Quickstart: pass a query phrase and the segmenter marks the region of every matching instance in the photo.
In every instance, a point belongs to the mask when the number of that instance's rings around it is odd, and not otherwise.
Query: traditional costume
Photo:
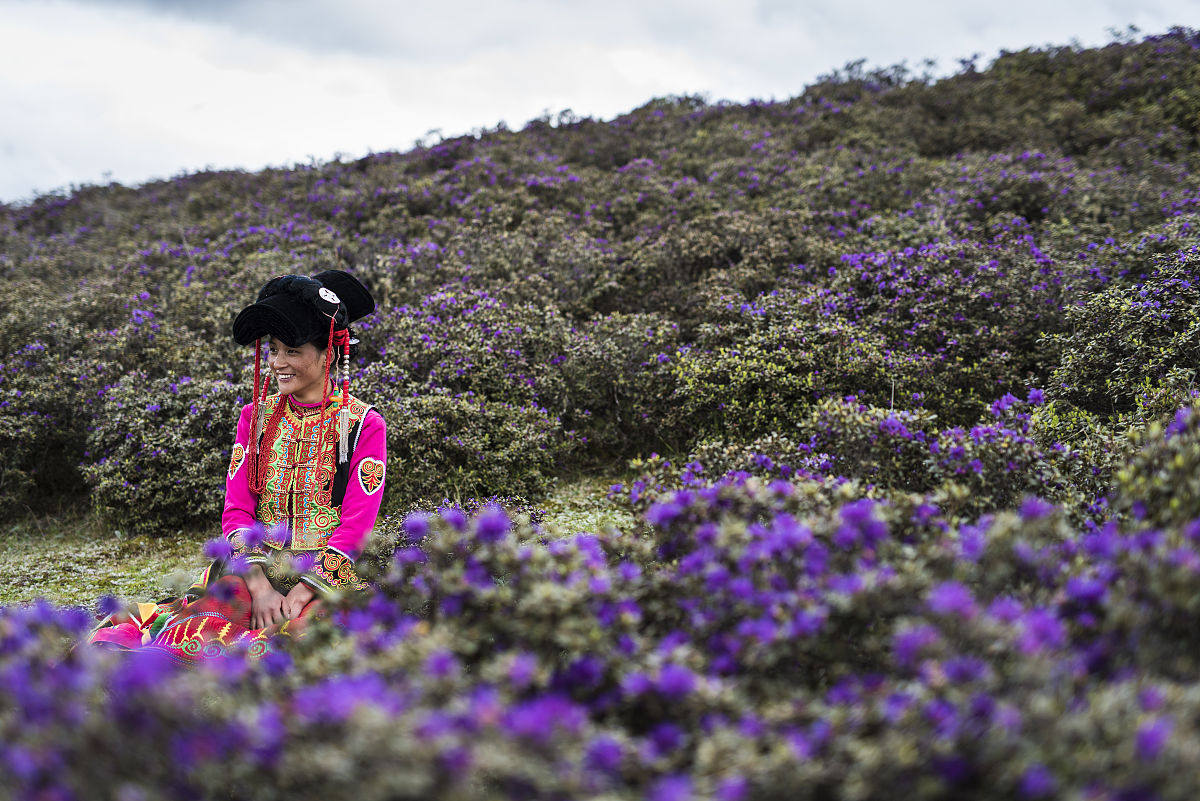
[[[222,529],[231,553],[215,560],[182,597],[155,604],[144,604],[108,617],[92,634],[89,641],[119,648],[157,648],[186,663],[224,654],[230,647],[245,648],[252,657],[268,654],[272,636],[297,634],[328,594],[366,588],[353,567],[378,516],[386,473],[386,430],[382,414],[349,392],[349,324],[375,310],[373,298],[357,280],[342,271],[327,271],[312,278],[284,275],[265,284],[256,302],[242,311],[234,322],[233,335],[238,344],[255,346],[254,399],[242,409],[227,474]],[[293,348],[319,339],[325,342],[325,397],[317,404],[300,404],[290,395],[271,394],[262,374],[262,340],[268,335]],[[275,589],[285,595],[300,581],[316,593],[298,618],[251,630],[251,595],[245,580],[236,572],[258,564]],[[333,393],[328,392],[331,369],[337,367],[341,381]]]

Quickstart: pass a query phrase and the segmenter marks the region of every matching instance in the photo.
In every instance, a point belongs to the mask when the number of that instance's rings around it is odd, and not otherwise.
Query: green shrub
[[[1112,505],[1115,511],[1133,524],[1163,527],[1170,525],[1179,526],[1200,518],[1200,407],[1192,405],[1179,409],[1167,425],[1154,423],[1133,435],[1133,444],[1141,446],[1125,464],[1115,471]]]
[[[1055,368],[1048,386],[1049,397],[1066,401],[1084,410],[1117,421],[1145,424],[1175,409],[1184,400],[1179,391],[1193,384],[1200,357],[1200,255],[1181,254],[1173,258],[1159,258],[1147,280],[1133,285],[1118,285],[1092,296],[1083,304],[1067,310],[1071,333],[1054,335],[1063,350],[1060,364]]]
[[[88,437],[88,459],[82,470],[92,488],[92,507],[114,528],[132,534],[164,535],[184,528],[216,527],[223,507],[224,479],[245,387],[230,382],[184,376],[152,378],[135,371],[103,391],[102,402]]]
[[[397,384],[389,392],[367,393],[366,400],[377,405],[388,423],[388,471],[384,502],[387,508],[403,508],[415,502],[461,501],[474,496],[518,495],[537,500],[552,486],[557,470],[576,446],[572,432],[562,432],[557,419],[536,405],[518,406],[471,395],[421,394],[404,395]]]

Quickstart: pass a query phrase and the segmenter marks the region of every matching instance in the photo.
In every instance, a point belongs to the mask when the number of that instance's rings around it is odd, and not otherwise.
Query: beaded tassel
[[[338,464],[348,463],[349,455],[348,446],[349,420],[349,331],[343,331],[340,338],[342,349],[339,371],[339,376],[341,380],[341,390],[340,407],[338,413],[338,429],[339,441]]]
[[[326,425],[327,419],[332,426],[333,416],[327,416],[330,394],[329,390],[331,366],[333,366],[332,351],[335,341],[335,317],[331,315],[329,333],[325,350],[324,387],[320,409],[319,421],[317,429],[321,438],[323,448],[325,432],[329,430]],[[318,489],[318,502],[327,506],[331,502],[332,480],[329,483]]]

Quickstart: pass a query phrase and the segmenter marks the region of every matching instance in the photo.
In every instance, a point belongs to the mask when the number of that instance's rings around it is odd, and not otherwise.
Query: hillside
[[[88,621],[69,609],[0,607],[0,726],[17,738],[0,753],[29,794],[129,787],[147,797],[330,795],[352,780],[360,798],[1194,798],[1200,737],[1194,613],[1200,603],[1200,414],[1195,414],[1200,315],[1200,32],[1179,29],[1139,41],[1018,51],[939,80],[850,64],[784,102],[732,104],[662,97],[610,122],[561,116],[355,160],[264,171],[199,173],[137,187],[86,187],[0,210],[0,286],[12,301],[0,311],[0,505],[10,517],[87,503],[109,530],[157,536],[217,523],[236,410],[248,396],[253,357],[229,338],[231,318],[273,274],[347,268],[372,287],[380,310],[363,324],[354,391],[378,404],[388,420],[387,511],[363,566],[379,585],[305,640],[198,674],[62,648]],[[555,528],[527,515],[564,481],[612,481],[610,526]]]
[[[1103,369],[1059,370],[1090,348],[1070,316],[1090,299],[1158,278],[1168,261],[1195,247],[1197,96],[1194,35],[1181,31],[1095,50],[1051,49],[1002,54],[990,68],[928,83],[892,70],[838,72],[788,102],[709,106],[693,98],[658,99],[614,121],[538,120],[519,132],[497,130],[361,160],[255,173],[200,173],[137,188],[91,187],[0,210],[0,275],[5,293],[22,301],[4,311],[3,465],[0,494],[9,512],[55,493],[78,494],[88,485],[98,506],[122,528],[162,531],[195,514],[213,520],[217,500],[194,502],[227,458],[232,412],[248,385],[249,354],[236,349],[227,334],[231,318],[271,274],[350,268],[375,290],[382,310],[365,325],[360,391],[389,412],[395,458],[428,466],[390,481],[391,500],[539,493],[562,472],[618,470],[630,456],[687,452],[703,438],[747,442],[768,433],[804,436],[817,401],[854,395],[863,404],[936,415],[938,426],[971,425],[997,397],[1044,387],[1068,415],[1103,425],[1139,409],[1169,376],[1196,363],[1187,347],[1151,365],[1124,351],[1131,371],[1111,393]]]

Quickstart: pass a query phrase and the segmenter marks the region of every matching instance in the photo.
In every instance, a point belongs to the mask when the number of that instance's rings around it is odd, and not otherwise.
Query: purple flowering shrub
[[[464,796],[641,798],[669,791],[725,798],[884,796],[1002,798],[1091,793],[1186,796],[1200,704],[1189,689],[1197,661],[1179,640],[1189,636],[1200,543],[1191,523],[1150,530],[1104,525],[1075,528],[1061,509],[1030,495],[1017,510],[961,525],[911,499],[881,502],[786,481],[732,480],[656,495],[632,530],[561,535],[487,505],[470,518],[455,508],[385,520],[381,534],[399,543],[372,593],[344,605],[303,639],[284,644],[260,662],[235,655],[190,673],[148,653],[127,655],[69,647],[87,625],[84,614],[42,606],[0,609],[0,723],[7,733],[0,754],[8,789],[18,795],[125,793],[222,796],[250,787],[262,798],[333,792],[350,780],[363,798]]]
[[[1137,425],[1170,413],[1188,386],[1186,288],[1179,284],[1196,243],[1197,197],[1192,176],[1195,31],[1180,29],[1091,50],[1065,46],[1004,54],[986,71],[970,61],[946,79],[850,65],[788,101],[735,104],[663,97],[608,122],[564,116],[420,145],[411,151],[251,174],[209,171],[139,187],[87,187],[0,209],[0,280],[25,303],[0,313],[3,353],[0,417],[6,452],[0,502],[11,508],[86,491],[82,473],[101,458],[87,448],[88,429],[100,424],[99,392],[133,369],[155,379],[185,375],[247,380],[246,354],[227,340],[228,318],[271,274],[336,267],[352,270],[372,287],[381,311],[363,323],[359,391],[363,398],[464,396],[492,406],[547,410],[547,441],[574,442],[553,469],[610,471],[651,451],[683,455],[708,439],[742,446],[771,434],[806,441],[802,427],[820,402],[851,396],[874,409],[937,415],[939,430],[973,427],[996,399],[1036,387],[1090,415],[1139,414]],[[1093,497],[1103,495],[1116,462],[1103,454],[1120,422],[1079,418],[1065,406],[1056,424],[1033,434],[1045,451],[1059,444],[1081,455],[1066,472]],[[550,474],[503,459],[523,493],[548,492]],[[428,483],[442,484],[433,466],[463,461],[433,442]],[[514,439],[501,421],[469,454]],[[487,481],[467,493],[505,493],[498,468]],[[1137,309],[1125,314],[1116,298],[1144,290]],[[1111,390],[1104,365],[1111,356],[1120,371]],[[431,498],[451,494],[445,485],[420,489]],[[1075,423],[1097,435],[1069,441]],[[1110,321],[1125,339],[1106,340]]]
[[[994,402],[986,414],[970,427],[939,428],[937,417],[922,409],[912,411],[881,409],[851,398],[822,400],[795,426],[796,436],[765,435],[748,442],[712,438],[699,444],[685,458],[674,461],[656,455],[629,462],[637,478],[616,488],[642,510],[649,506],[654,492],[677,486],[697,487],[723,476],[806,481],[825,489],[848,484],[856,488],[845,491],[886,498],[920,494],[955,520],[971,520],[986,512],[1013,507],[1027,494],[1039,494],[1060,503],[1079,519],[1104,517],[1109,508],[1103,497],[1110,487],[1079,467],[1088,463],[1086,454],[1055,442],[1046,446],[1037,416],[1045,395],[1035,388],[1024,401],[1008,394]]]
[[[1112,287],[1089,297],[1086,302],[1067,310],[1072,332],[1055,337],[1062,343],[1062,356],[1047,385],[1049,398],[1069,403],[1085,412],[1116,418],[1121,422],[1143,425],[1175,410],[1189,400],[1186,390],[1194,386],[1200,348],[1195,332],[1200,323],[1200,242],[1169,259],[1157,258],[1149,275],[1134,283]]]
[[[1146,526],[1184,525],[1189,521],[1200,517],[1200,407],[1193,405],[1180,408],[1166,426],[1156,423],[1139,433],[1137,441],[1141,446],[1131,458],[1115,472],[1112,504],[1116,512]]]

